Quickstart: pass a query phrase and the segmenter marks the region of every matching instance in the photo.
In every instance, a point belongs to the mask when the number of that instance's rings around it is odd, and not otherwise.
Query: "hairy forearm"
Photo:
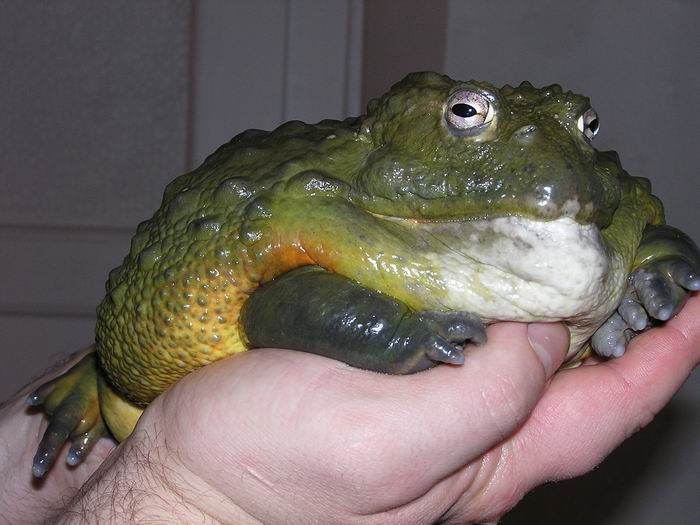
[[[242,512],[230,501],[223,502],[224,513],[216,506],[217,498],[194,476],[177,467],[171,452],[157,437],[141,431],[119,446],[73,498],[57,518],[56,523],[63,524],[111,523],[191,523],[214,524],[223,522],[240,524],[259,523]]]
[[[113,523],[146,523],[150,521],[171,522],[216,523],[205,514],[179,496],[179,476],[165,466],[162,460],[163,451],[146,435],[128,440],[115,450],[112,454],[86,483],[65,508],[57,522],[63,524],[76,524],[100,522]]]

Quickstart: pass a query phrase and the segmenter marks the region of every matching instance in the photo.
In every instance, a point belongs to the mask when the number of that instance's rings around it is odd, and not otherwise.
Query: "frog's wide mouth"
[[[573,198],[565,201],[559,207],[550,202],[532,202],[532,199],[525,199],[520,206],[521,210],[511,209],[500,210],[488,209],[480,211],[470,210],[463,214],[455,213],[444,213],[444,209],[432,216],[423,209],[414,214],[404,214],[386,213],[365,209],[369,213],[379,219],[408,224],[442,224],[475,222],[493,220],[511,217],[525,219],[535,222],[550,222],[566,218],[570,219],[581,225],[591,225],[602,226],[595,219],[595,208],[593,203],[589,202],[582,206],[577,199]]]
[[[540,160],[524,157],[513,167],[514,161],[506,159],[487,169],[470,168],[468,159],[458,159],[464,164],[457,167],[443,166],[403,165],[401,161],[390,156],[379,158],[359,173],[348,195],[349,200],[355,205],[369,212],[383,216],[411,219],[421,222],[442,222],[467,221],[496,217],[519,216],[545,221],[554,220],[561,217],[571,217],[581,224],[596,224],[600,229],[610,224],[621,195],[620,173],[606,164],[600,167],[585,159],[575,162],[562,158]]]

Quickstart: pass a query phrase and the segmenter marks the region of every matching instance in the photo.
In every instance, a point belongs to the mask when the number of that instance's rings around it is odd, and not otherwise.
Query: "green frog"
[[[29,404],[43,407],[50,421],[33,463],[33,475],[43,477],[66,441],[73,441],[66,461],[77,465],[99,438],[108,433],[123,441],[132,431],[143,409],[172,383],[199,367],[255,347],[278,347],[317,353],[364,369],[395,374],[414,373],[444,362],[455,367],[465,361],[464,346],[485,342],[485,325],[499,320],[566,322],[572,334],[567,364],[576,364],[592,351],[604,357],[622,356],[631,337],[676,314],[690,291],[700,289],[700,255],[691,238],[664,223],[663,207],[651,193],[649,180],[626,174],[615,151],[597,151],[593,144],[600,122],[588,99],[554,85],[538,89],[527,83],[499,88],[482,81],[456,81],[433,72],[408,75],[383,96],[369,103],[366,116],[308,124],[291,121],[272,131],[246,130],[218,149],[200,167],[168,184],[159,210],[138,227],[124,262],[110,273],[98,315],[94,353],[30,396]]]

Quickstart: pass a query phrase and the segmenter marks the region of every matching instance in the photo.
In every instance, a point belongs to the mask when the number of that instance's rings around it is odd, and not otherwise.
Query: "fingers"
[[[677,317],[668,322],[664,327],[652,330],[632,341],[630,349],[622,358],[600,364],[562,372],[555,377],[550,387],[526,424],[511,441],[515,457],[521,458],[518,469],[530,488],[545,480],[573,477],[591,469],[631,434],[648,424],[684,382],[692,370],[700,361],[700,296],[691,299]]]

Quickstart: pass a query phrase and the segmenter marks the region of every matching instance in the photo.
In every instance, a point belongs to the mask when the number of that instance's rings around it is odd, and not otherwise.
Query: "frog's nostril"
[[[526,141],[532,138],[535,134],[537,130],[537,126],[529,124],[519,128],[519,129],[514,132],[513,137],[517,140]]]

